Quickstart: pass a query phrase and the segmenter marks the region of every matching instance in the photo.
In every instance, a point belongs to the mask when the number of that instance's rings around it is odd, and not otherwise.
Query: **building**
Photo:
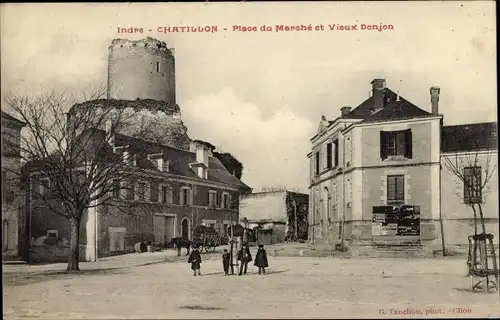
[[[450,180],[462,191],[457,193],[463,195],[463,185],[452,178],[445,165],[445,158],[452,155],[461,157],[479,152],[493,156],[492,162],[497,162],[496,123],[459,126],[443,126],[443,115],[439,114],[439,87],[430,87],[431,112],[421,109],[387,87],[384,79],[374,79],[372,83],[372,95],[355,108],[345,106],[341,108],[341,115],[332,121],[322,117],[316,135],[311,139],[312,151],[308,155],[310,163],[310,191],[309,238],[311,242],[327,244],[333,247],[343,242],[360,251],[382,246],[411,246],[423,252],[435,252],[442,249],[441,234],[445,235],[446,240],[456,248],[468,243],[468,235],[473,233],[471,226],[473,219],[471,211],[460,197],[450,193]],[[491,232],[498,236],[497,174],[487,186],[492,196],[483,204]],[[481,143],[464,143],[464,137],[475,140],[480,139]]]
[[[235,177],[202,145],[192,143],[191,152],[140,140],[117,134],[113,140],[116,146],[130,146],[119,151],[111,146],[108,153],[120,155],[136,173],[119,182],[122,186],[99,199],[101,204],[89,209],[83,217],[80,235],[81,260],[92,261],[100,257],[132,252],[136,243],[149,241],[164,245],[176,236],[192,239],[194,226],[202,225],[213,226],[222,235],[226,233],[229,225],[238,223],[239,194],[251,189]],[[70,235],[69,221],[43,206],[39,196],[51,191],[49,183],[41,183],[42,176],[37,175],[37,164],[30,164],[25,169],[30,178],[28,183],[32,192],[29,202],[31,208],[30,217],[30,233],[35,260],[44,261],[57,261],[67,258]],[[96,129],[91,131],[92,140],[89,145],[101,145],[106,142],[106,132]],[[98,151],[88,150],[90,155]],[[54,202],[58,201],[54,195]]]
[[[229,224],[236,224],[238,220],[238,203],[240,194],[252,190],[230,173],[222,161],[204,145],[190,139],[182,120],[180,107],[176,104],[175,69],[174,51],[163,42],[149,37],[138,41],[114,39],[109,48],[107,98],[88,101],[73,106],[67,115],[68,128],[78,121],[79,115],[96,114],[99,123],[78,131],[79,137],[86,141],[90,141],[86,155],[94,155],[97,151],[93,146],[109,143],[106,154],[109,158],[120,156],[133,172],[125,185],[118,186],[118,191],[103,197],[85,213],[79,238],[81,260],[94,261],[100,257],[133,251],[135,244],[141,241],[148,241],[165,244],[175,237],[193,238],[193,229],[201,224],[214,226],[221,234],[226,234]],[[46,261],[65,260],[68,256],[70,233],[68,219],[47,208],[40,200],[48,198],[57,201],[57,196],[51,194],[51,180],[39,175],[47,161],[26,164],[24,172],[26,190],[28,195],[26,203],[28,232],[26,239],[35,259]],[[117,130],[113,116],[127,114],[129,109],[131,117],[124,117],[126,123]],[[78,165],[75,170],[88,170],[86,163],[74,160]],[[144,128],[148,128],[148,133],[136,134]],[[103,121],[99,115],[105,115],[107,121]]]
[[[284,243],[288,231],[294,233],[295,227],[295,221],[297,221],[298,239],[307,239],[307,231],[308,207],[309,203],[307,194],[285,191],[276,191],[274,192],[262,192],[247,194],[241,196],[240,203],[240,223],[243,224],[243,218],[248,222],[248,227],[256,231],[257,242],[264,244]]]
[[[19,240],[24,234],[23,214],[22,207],[23,199],[21,196],[20,176],[21,168],[21,151],[20,147],[21,141],[21,131],[24,125],[23,122],[2,111],[1,116],[2,158],[2,187],[1,191],[2,197],[2,257],[4,260],[9,259],[16,259],[19,255]]]

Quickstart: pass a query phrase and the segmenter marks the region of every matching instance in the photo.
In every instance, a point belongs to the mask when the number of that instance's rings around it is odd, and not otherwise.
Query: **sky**
[[[210,142],[223,151],[231,153],[244,164],[243,181],[256,190],[268,186],[285,186],[307,192],[309,171],[307,155],[311,148],[310,139],[315,133],[322,115],[332,120],[340,115],[340,108],[346,105],[354,107],[368,98],[373,78],[386,78],[387,86],[421,108],[430,111],[429,87],[436,85],[441,87],[440,108],[445,125],[497,120],[496,89],[496,42],[495,3],[491,1],[437,2],[359,2],[229,3],[79,4],[1,4],[1,84],[2,96],[10,91],[33,92],[56,90],[79,92],[106,84],[108,47],[113,38],[140,39],[149,36],[162,40],[175,49],[177,98],[190,137]],[[157,27],[216,25],[220,31],[213,33],[159,33]],[[329,25],[381,24],[394,25],[392,31],[331,31]],[[275,25],[323,25],[324,30],[276,32]],[[273,26],[273,32],[233,32],[232,27],[237,26]],[[135,27],[146,29],[142,34],[117,34],[117,27]]]

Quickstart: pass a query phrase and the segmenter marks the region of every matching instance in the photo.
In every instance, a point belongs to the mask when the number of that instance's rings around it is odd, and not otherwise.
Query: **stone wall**
[[[116,127],[116,133],[184,150],[189,150],[190,143],[191,141],[187,133],[187,129],[182,120],[179,106],[174,104],[161,101],[149,100],[110,100],[102,99],[87,102],[73,106],[70,113],[77,113],[79,109],[88,108],[92,108],[95,113],[95,121],[99,121],[102,125],[98,126],[101,130],[105,130],[105,123],[102,119],[104,113],[104,118],[110,118],[111,122],[119,123]]]

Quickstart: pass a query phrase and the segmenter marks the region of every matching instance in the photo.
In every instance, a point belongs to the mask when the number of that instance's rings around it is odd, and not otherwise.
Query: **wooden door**
[[[165,232],[166,234],[165,225],[166,216],[156,215],[155,218],[154,229],[155,227],[155,242],[162,244],[166,243]]]

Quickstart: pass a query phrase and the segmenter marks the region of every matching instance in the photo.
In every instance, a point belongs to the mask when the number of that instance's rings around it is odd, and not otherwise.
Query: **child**
[[[223,268],[226,276],[229,275],[229,270],[230,258],[230,254],[229,254],[227,249],[224,249],[224,252],[222,256]]]
[[[265,268],[268,267],[267,255],[263,245],[261,243],[258,247],[258,250],[255,258],[254,265],[258,267],[259,269],[259,276],[261,273],[265,275]]]
[[[193,270],[194,274],[194,276],[196,276],[197,272],[200,277],[201,275],[201,271],[200,273],[201,265],[201,256],[197,246],[195,246],[188,259],[188,263],[191,263],[191,269]]]

